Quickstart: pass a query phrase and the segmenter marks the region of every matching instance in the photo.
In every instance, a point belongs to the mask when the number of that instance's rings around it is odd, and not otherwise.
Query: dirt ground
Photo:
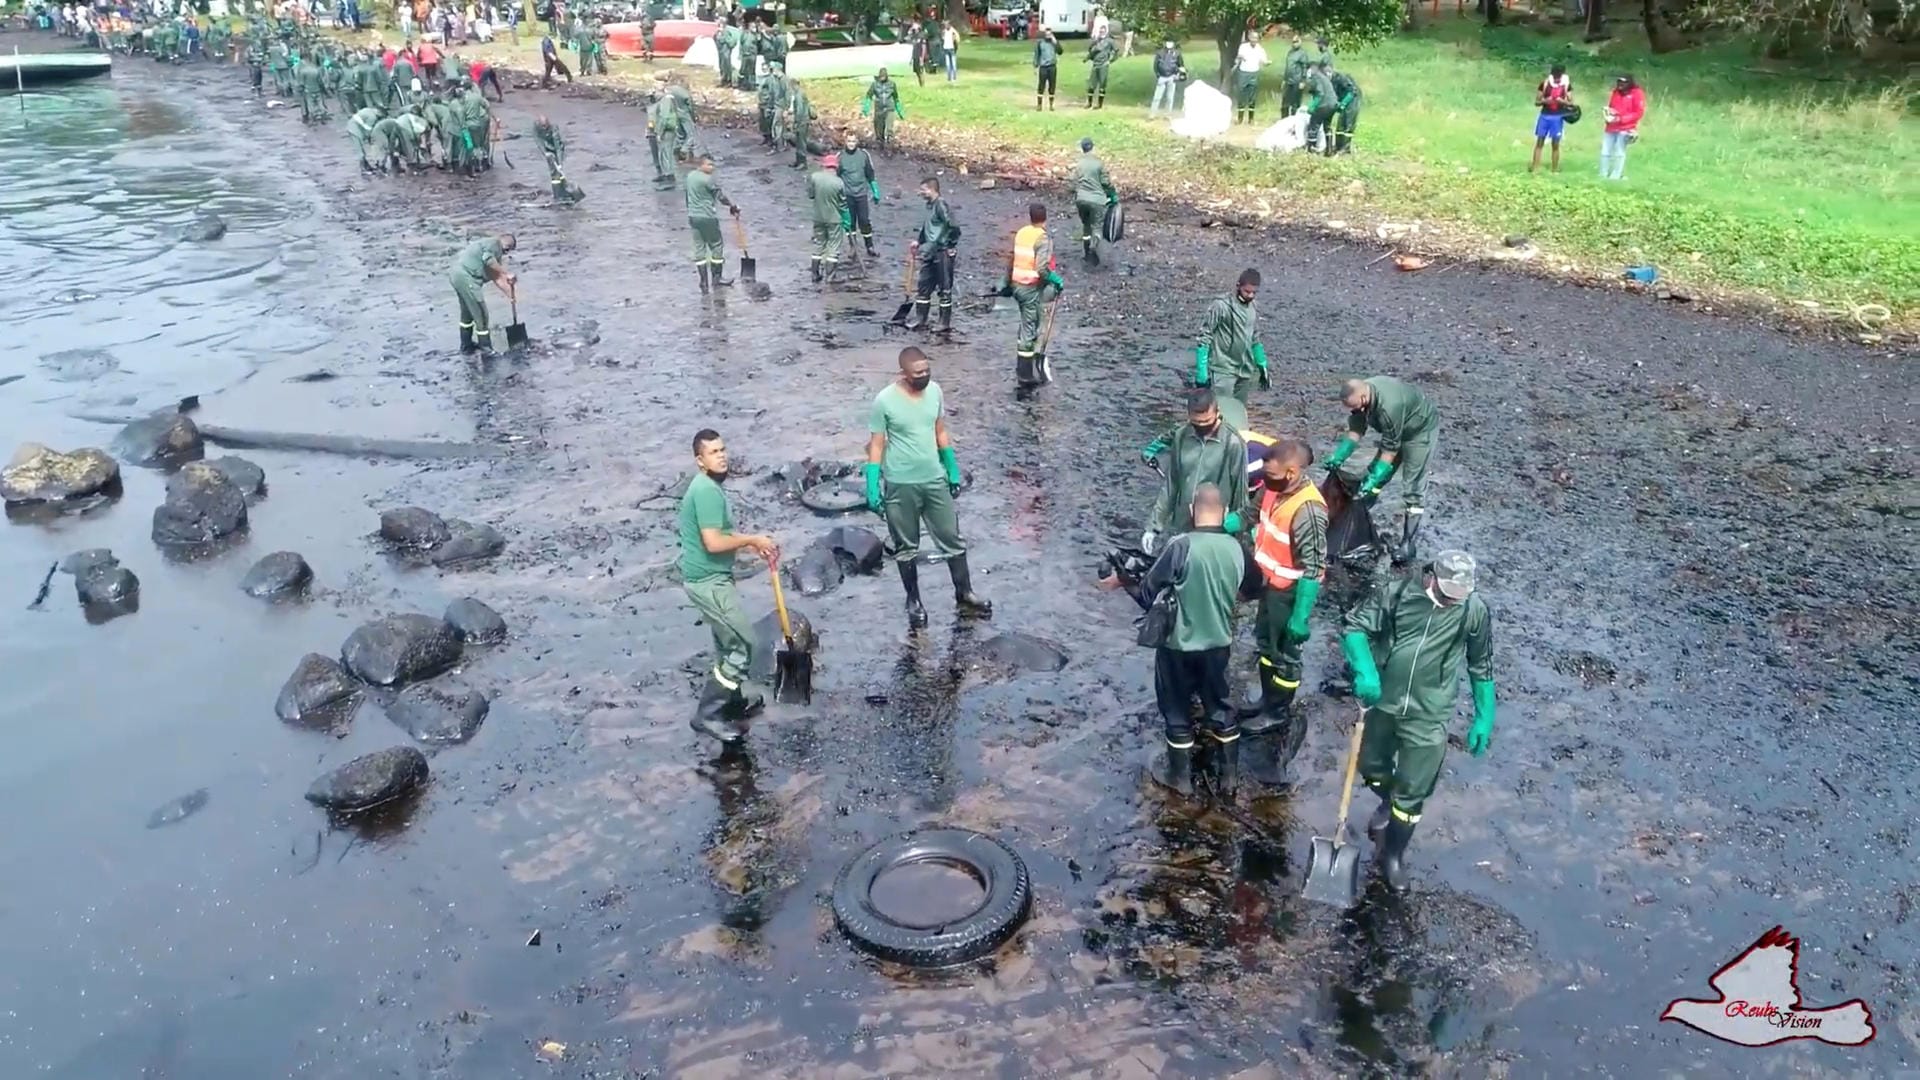
[[[680,193],[651,190],[642,112],[589,90],[508,93],[506,161],[482,179],[363,177],[339,125],[315,131],[248,98],[243,69],[158,70],[130,62],[114,78],[213,118],[312,200],[318,256],[292,310],[344,330],[328,409],[391,410],[353,380],[397,367],[505,456],[374,474],[366,491],[312,513],[415,502],[502,528],[509,552],[458,582],[508,617],[513,641],[470,671],[499,698],[479,740],[435,755],[430,790],[397,831],[373,834],[262,899],[241,882],[220,909],[288,980],[216,979],[173,957],[178,1021],[121,1020],[40,1054],[80,1077],[92,1064],[163,1060],[186,1075],[419,1076],[1186,1076],[1891,1075],[1920,1066],[1913,834],[1916,605],[1915,359],[1805,340],[1643,299],[1477,268],[1401,275],[1368,250],[1286,232],[1214,227],[1178,206],[1135,207],[1127,241],[1095,271],[1068,257],[1051,386],[1023,400],[1013,393],[1013,316],[980,300],[1032,195],[949,177],[948,198],[964,228],[954,342],[886,330],[928,160],[881,157],[880,259],[847,285],[809,284],[801,175],[741,131],[703,126],[770,290],[698,293]],[[1100,553],[1137,530],[1155,489],[1134,451],[1174,421],[1199,313],[1246,266],[1258,267],[1274,387],[1252,403],[1254,425],[1325,444],[1343,419],[1333,392],[1343,376],[1393,373],[1420,384],[1441,413],[1427,541],[1474,552],[1495,618],[1500,721],[1488,756],[1452,755],[1414,843],[1412,894],[1337,915],[1297,898],[1308,836],[1330,829],[1351,702],[1310,692],[1301,785],[1224,808],[1169,806],[1138,775],[1156,736],[1149,655],[1131,646],[1131,604],[1091,587]],[[955,624],[943,574],[926,575],[932,629],[910,639],[892,578],[853,578],[830,596],[796,601],[823,633],[814,705],[769,707],[743,758],[721,759],[685,726],[708,641],[677,586],[670,486],[688,470],[691,432],[714,426],[749,468],[729,486],[741,527],[772,532],[794,552],[832,524],[783,499],[766,474],[783,461],[860,457],[868,405],[906,342],[929,349],[972,489],[960,500],[977,585],[997,606],[991,626]],[[873,839],[927,822],[991,830],[1026,858],[1038,892],[1033,919],[993,960],[936,977],[868,964],[835,931],[825,898],[839,865]],[[1657,1017],[1775,923],[1804,938],[1800,986],[1809,1004],[1866,1000],[1880,1033],[1865,1049],[1728,1047]],[[460,359],[446,265],[461,238],[512,230],[532,352],[479,367]],[[1072,659],[1058,675],[996,672],[976,646],[1008,629],[1060,642]],[[554,209],[529,131],[538,111],[562,126],[584,205]],[[416,608],[433,575],[370,579],[335,602],[335,617]],[[262,769],[263,798],[295,804],[315,759],[368,748],[356,739]],[[1334,602],[1316,615],[1306,687],[1338,672]],[[741,587],[752,615],[771,606],[758,577]],[[299,1038],[226,1041],[237,1026]],[[281,832],[250,845],[288,861]],[[1044,192],[1061,235],[1069,200]]]

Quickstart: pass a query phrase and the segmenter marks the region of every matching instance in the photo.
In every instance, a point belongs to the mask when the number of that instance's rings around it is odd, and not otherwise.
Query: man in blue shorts
[[[1570,80],[1563,64],[1554,64],[1549,75],[1537,88],[1536,101],[1539,111],[1534,132],[1536,140],[1529,172],[1536,172],[1540,164],[1543,148],[1549,140],[1552,145],[1551,168],[1554,173],[1560,172],[1560,148],[1566,122],[1565,111],[1572,104]]]

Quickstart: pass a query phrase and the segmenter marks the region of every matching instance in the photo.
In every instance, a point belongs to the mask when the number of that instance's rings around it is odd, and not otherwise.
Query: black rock
[[[79,600],[83,605],[99,607],[118,607],[137,600],[139,585],[137,577],[128,569],[114,562],[94,565],[76,576],[76,588]]]
[[[9,504],[56,502],[82,498],[101,492],[118,493],[120,486],[120,465],[104,452],[94,448],[84,448],[68,453],[62,453],[36,443],[26,443],[19,447],[0,475],[0,499]]]
[[[271,599],[293,596],[305,592],[313,580],[313,572],[299,552],[279,551],[268,555],[256,562],[243,578],[240,587],[247,595],[264,599]]]
[[[281,689],[275,704],[275,713],[282,721],[309,727],[341,728],[350,720],[360,701],[365,688],[334,659],[317,653],[309,653],[304,656]]]
[[[201,788],[174,799],[151,812],[145,827],[150,830],[163,827],[183,821],[206,806],[209,800],[208,789]]]
[[[478,731],[488,712],[489,700],[476,690],[458,685],[446,686],[425,683],[406,688],[385,708],[389,718],[419,742],[433,745],[465,743]]]
[[[204,444],[200,433],[191,418],[173,410],[164,410],[126,425],[113,441],[112,450],[118,457],[132,465],[154,467],[171,467],[182,462],[197,460],[203,456]]]
[[[165,502],[153,512],[152,540],[165,547],[190,547],[211,544],[242,532],[248,524],[247,503],[244,494],[220,471],[202,462],[192,462],[168,479]]]
[[[878,572],[884,559],[884,547],[881,539],[873,530],[856,526],[839,526],[829,531],[820,543],[832,549],[840,558],[843,571],[848,573],[869,574]]]
[[[994,636],[978,645],[978,654],[981,659],[995,665],[1022,670],[1057,672],[1066,666],[1070,655],[1058,645],[1040,638],[1017,632],[1011,632]]]
[[[60,561],[57,565],[58,570],[78,577],[97,566],[118,566],[118,560],[108,548],[86,549],[72,553]]]
[[[505,538],[490,526],[478,525],[457,519],[447,519],[446,525],[452,535],[447,541],[433,548],[428,554],[429,560],[436,566],[446,567],[489,558],[499,554],[505,547]]]
[[[800,558],[789,565],[789,573],[796,589],[801,595],[811,597],[822,595],[841,585],[844,576],[836,553],[829,547],[817,543],[802,554]]]
[[[412,746],[398,746],[361,756],[318,778],[304,796],[310,802],[335,812],[350,813],[367,810],[406,796],[427,780],[429,771],[426,757]]]
[[[257,465],[241,457],[229,455],[207,461],[208,465],[222,473],[249,499],[255,499],[265,495],[266,481],[264,470]]]
[[[343,644],[342,656],[347,670],[363,681],[380,686],[398,686],[432,677],[457,663],[461,655],[461,643],[453,627],[442,619],[420,614],[403,614],[390,616],[367,623],[356,629]]]
[[[404,507],[381,512],[380,537],[403,548],[425,550],[446,542],[450,536],[448,524],[438,515],[419,507]]]
[[[181,235],[182,240],[197,242],[208,242],[219,239],[225,235],[227,228],[225,221],[217,215],[206,213],[198,216],[182,228]]]
[[[445,621],[454,628],[464,642],[471,644],[490,644],[504,641],[508,629],[503,618],[487,605],[476,599],[468,597],[458,599],[451,603],[445,612]]]

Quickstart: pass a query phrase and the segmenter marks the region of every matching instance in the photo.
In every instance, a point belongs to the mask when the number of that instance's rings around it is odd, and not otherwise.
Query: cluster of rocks
[[[385,511],[381,514],[379,536],[399,555],[422,559],[439,567],[456,567],[498,555],[505,547],[505,538],[490,526],[474,524],[460,519],[446,519],[424,508],[408,506]]]
[[[136,575],[121,564],[109,549],[99,548],[74,552],[63,559],[55,568],[74,577],[77,597],[89,622],[100,623],[138,610],[140,585]]]

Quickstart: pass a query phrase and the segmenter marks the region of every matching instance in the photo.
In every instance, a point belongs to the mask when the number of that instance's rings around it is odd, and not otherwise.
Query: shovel
[[[1364,728],[1365,709],[1357,717],[1351,738],[1336,826],[1332,838],[1316,836],[1311,839],[1309,862],[1302,893],[1304,898],[1345,908],[1351,907],[1358,900],[1358,848],[1346,842],[1346,824]]]
[[[903,291],[905,298],[902,303],[889,321],[893,324],[904,325],[909,317],[914,304],[913,289],[913,253],[909,251],[906,262],[905,272],[903,280]]]
[[[812,655],[798,647],[793,638],[778,564],[770,568],[776,608],[783,637],[783,646],[777,650],[774,689],[776,700],[783,703],[810,704],[812,684]]]
[[[530,339],[527,327],[518,319],[517,310],[517,290],[508,292],[510,303],[511,315],[513,320],[506,328],[506,337],[509,348],[517,348],[527,345]]]
[[[1061,294],[1057,294],[1048,304],[1046,323],[1037,346],[1036,365],[1038,369],[1037,374],[1042,382],[1050,383],[1053,379],[1048,351],[1054,325],[1055,315]]]
[[[741,252],[738,277],[742,280],[749,283],[756,281],[757,261],[750,256],[748,249],[748,242],[743,223],[736,214],[733,219],[737,239]]]

